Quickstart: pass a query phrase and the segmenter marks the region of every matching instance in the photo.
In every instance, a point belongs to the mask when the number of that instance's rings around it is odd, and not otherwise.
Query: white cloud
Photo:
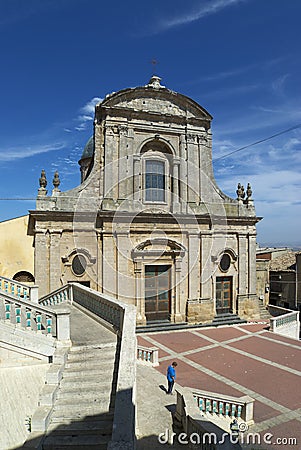
[[[230,6],[235,5],[242,2],[247,0],[214,0],[212,1],[205,1],[207,2],[202,1],[200,7],[196,10],[190,13],[185,13],[180,15],[173,18],[162,21],[159,25],[160,31],[166,30],[180,25],[187,24],[194,22],[203,18],[203,17],[217,13],[221,10]]]
[[[102,99],[98,97],[93,97],[92,99],[87,102],[84,106],[80,108],[80,116],[79,114],[76,120],[80,123],[75,127],[75,130],[79,131],[83,131],[87,129],[87,123],[93,120],[94,119],[95,105],[101,102],[104,99]]]
[[[66,143],[52,143],[54,144],[39,145],[24,147],[15,148],[1,149],[0,154],[0,161],[12,161],[33,156],[39,154],[60,150],[66,147]]]

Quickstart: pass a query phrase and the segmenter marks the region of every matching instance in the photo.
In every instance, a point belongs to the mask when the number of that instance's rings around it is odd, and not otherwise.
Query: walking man
[[[172,393],[172,392],[176,377],[176,373],[175,369],[177,365],[177,363],[175,362],[171,362],[173,363],[169,366],[168,367],[167,371],[168,389],[167,394],[171,395]]]

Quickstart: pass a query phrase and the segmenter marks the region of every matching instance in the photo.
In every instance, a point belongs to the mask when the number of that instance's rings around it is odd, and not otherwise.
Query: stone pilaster
[[[35,235],[35,247],[34,270],[35,282],[39,287],[39,296],[42,297],[50,292],[50,281],[49,258],[49,233],[45,230],[36,230]]]
[[[61,265],[60,242],[62,234],[62,230],[50,230],[50,238],[49,261],[50,283],[50,292],[58,288],[62,285],[61,280]]]

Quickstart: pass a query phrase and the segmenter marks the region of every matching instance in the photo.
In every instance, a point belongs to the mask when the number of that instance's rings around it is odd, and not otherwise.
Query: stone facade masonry
[[[152,317],[160,319],[160,308],[168,308],[168,320],[175,322],[208,323],[217,313],[232,312],[251,318],[255,316],[256,290],[256,224],[258,220],[251,197],[231,199],[219,189],[213,176],[212,153],[211,116],[207,111],[191,99],[163,87],[158,77],[153,77],[147,86],[124,90],[108,95],[95,109],[94,152],[90,160],[84,159],[85,167],[81,185],[67,192],[54,191],[49,197],[43,189],[39,190],[36,209],[30,213],[30,233],[35,236],[35,276],[42,295],[70,281],[81,282],[95,289],[137,306],[137,324],[144,324],[149,320],[146,308],[146,291],[154,293],[147,306],[154,309]],[[147,268],[168,268],[168,285],[161,287],[163,276],[153,280],[154,285],[146,281]],[[83,273],[78,275],[74,260],[79,254],[84,265]],[[166,293],[168,305],[162,299]]]

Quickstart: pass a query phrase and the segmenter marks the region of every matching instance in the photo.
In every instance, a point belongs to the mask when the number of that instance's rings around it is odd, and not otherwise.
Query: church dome
[[[92,158],[94,153],[94,137],[92,136],[87,142],[85,146],[82,154],[81,159]]]

